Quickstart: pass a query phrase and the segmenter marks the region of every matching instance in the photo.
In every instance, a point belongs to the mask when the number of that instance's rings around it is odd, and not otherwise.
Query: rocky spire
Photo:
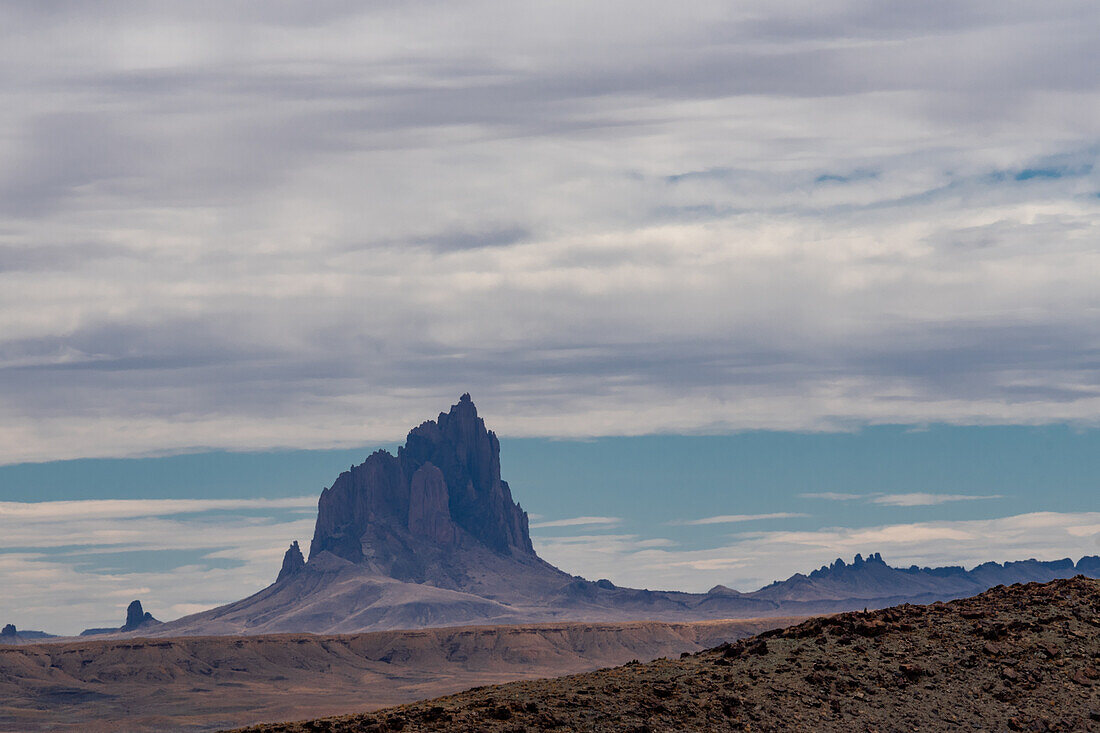
[[[305,561],[297,541],[294,541],[285,553],[281,569],[277,578],[277,582],[282,580],[295,574],[305,566]]]
[[[0,631],[0,636],[13,637],[17,635],[17,630],[14,625],[9,623],[3,627],[2,631]]]
[[[134,600],[128,605],[127,612],[126,621],[120,630],[125,632],[134,630],[143,626],[151,624],[160,624],[150,613],[144,611],[140,600]]]
[[[442,472],[449,491],[448,502],[450,514],[454,522],[492,549],[505,554],[534,554],[529,537],[526,514],[514,503],[507,483],[500,479],[499,443],[494,433],[487,430],[468,392],[446,413],[441,413],[435,422],[426,422],[409,433],[405,446],[398,451],[398,460],[409,477],[422,466],[430,462]]]
[[[411,548],[438,549],[471,539],[504,556],[535,556],[529,535],[527,515],[513,500],[507,483],[500,478],[499,443],[494,433],[487,430],[469,394],[464,394],[450,410],[410,431],[396,457],[385,451],[374,452],[364,463],[345,472],[320,497],[316,529],[310,552],[311,559],[326,551],[353,562],[371,562],[385,569],[397,563],[415,578],[415,573],[407,568]]]

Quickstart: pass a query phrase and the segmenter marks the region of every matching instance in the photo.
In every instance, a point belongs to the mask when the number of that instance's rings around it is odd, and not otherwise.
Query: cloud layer
[[[857,553],[881,552],[887,563],[897,566],[916,564],[923,566],[960,565],[970,567],[989,560],[1002,561],[1032,558],[1049,560],[1100,554],[1100,513],[1038,512],[990,519],[916,522],[860,527],[827,527],[802,531],[782,530],[743,532],[727,536],[726,542],[703,549],[685,549],[668,540],[619,532],[565,536],[536,535],[535,547],[546,560],[589,578],[606,577],[621,585],[703,591],[718,583],[746,592],[799,572],[806,573],[841,556],[848,560]]]
[[[963,501],[991,500],[1005,498],[999,494],[981,495],[920,492],[898,493],[882,493],[878,492],[863,494],[836,492],[813,492],[800,494],[802,498],[826,500],[831,501],[855,501],[860,500],[880,505],[900,507],[919,507],[932,506]]]
[[[864,422],[1095,422],[1099,413],[1100,132],[1100,8],[1090,2],[885,5],[871,2],[627,3],[347,3],[142,5],[8,2],[0,14],[0,461],[161,452],[197,447],[334,446],[390,439],[468,389],[505,434],[563,436],[752,428],[835,428]]]
[[[85,628],[120,626],[130,600],[141,599],[149,611],[163,620],[219,605],[259,590],[273,581],[287,546],[293,538],[308,544],[315,519],[316,497],[284,499],[193,500],[95,500],[27,503],[0,502],[0,535],[5,539],[0,554],[0,572],[5,590],[0,596],[0,618],[24,628],[41,628],[49,632],[75,634]]]

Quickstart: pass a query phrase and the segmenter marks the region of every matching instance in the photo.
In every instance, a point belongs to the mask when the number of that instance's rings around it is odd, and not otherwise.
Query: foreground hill
[[[91,639],[0,648],[0,730],[25,732],[38,730],[119,731],[208,730],[264,720],[338,714],[381,707],[465,689],[473,685],[566,674],[630,661],[694,651],[790,623],[793,619],[761,619],[684,624],[636,623],[447,628],[337,636],[291,635],[108,640]]]
[[[255,727],[253,733],[320,731],[339,733],[387,731],[630,731],[811,730],[846,731],[973,730],[1100,731],[1100,582],[1079,577],[1047,583],[997,587],[974,598],[927,606],[904,605],[870,613],[856,612],[821,618],[672,661],[665,659],[574,676],[475,689],[461,694],[359,716]]]
[[[499,441],[487,428],[468,394],[447,411],[413,429],[396,455],[380,450],[342,474],[320,496],[314,535],[306,558],[295,540],[288,550],[275,583],[248,598],[152,628],[141,628],[140,635],[163,636],[300,632],[341,633],[454,625],[578,621],[662,620],[669,621],[802,615],[887,606],[906,601],[923,603],[971,595],[999,583],[1048,580],[1082,573],[1100,576],[1100,557],[1050,562],[988,563],[968,572],[962,568],[891,568],[876,554],[849,564],[839,560],[808,575],[799,574],[749,594],[719,586],[706,594],[621,588],[605,580],[593,581],[570,575],[542,560],[532,547],[527,517],[500,474]]]

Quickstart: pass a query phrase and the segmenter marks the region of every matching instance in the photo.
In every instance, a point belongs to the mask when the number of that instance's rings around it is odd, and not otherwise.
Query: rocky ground
[[[626,665],[575,676],[478,688],[459,694],[363,715],[255,727],[253,733],[283,731],[629,731],[640,732],[745,730],[900,731],[954,730],[989,731],[1100,731],[1100,581],[1080,577],[1043,584],[1000,586],[973,598],[926,606],[903,605],[879,611],[825,617],[676,659]]]

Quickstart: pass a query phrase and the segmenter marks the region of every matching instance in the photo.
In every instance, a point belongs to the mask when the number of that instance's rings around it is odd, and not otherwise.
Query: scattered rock
[[[899,668],[900,674],[906,679],[911,682],[915,681],[927,672],[922,668],[915,664],[902,664]]]
[[[1060,650],[1052,644],[1043,642],[1039,646],[1040,650],[1045,654],[1048,659],[1053,659],[1060,656]]]

